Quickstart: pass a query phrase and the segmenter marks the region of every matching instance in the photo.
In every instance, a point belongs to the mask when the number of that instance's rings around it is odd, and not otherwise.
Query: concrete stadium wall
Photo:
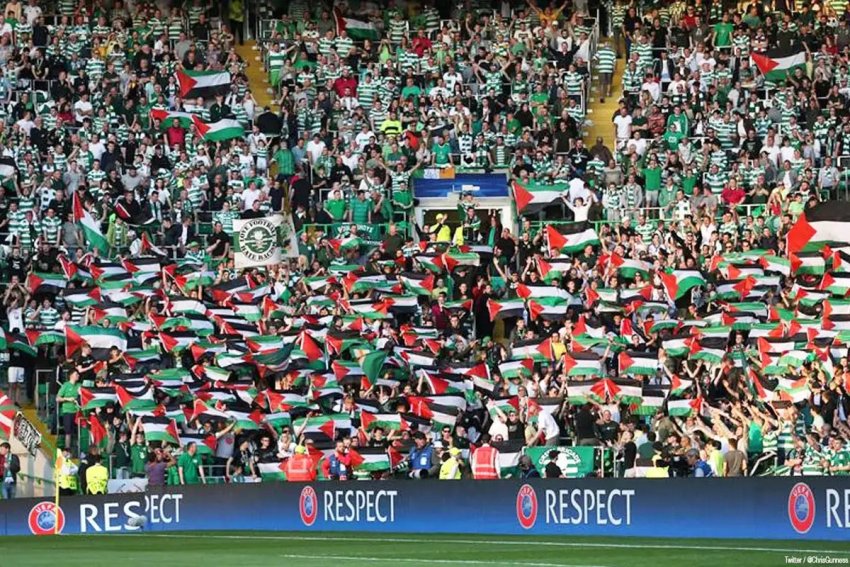
[[[847,540],[850,535],[850,480],[846,477],[816,478],[576,480],[494,481],[421,481],[282,483],[175,487],[155,492],[61,499],[60,532],[67,534],[87,534],[136,531],[217,530],[344,531],[550,535],[737,538],[801,540]],[[53,503],[43,499],[0,500],[0,535],[53,534]]]

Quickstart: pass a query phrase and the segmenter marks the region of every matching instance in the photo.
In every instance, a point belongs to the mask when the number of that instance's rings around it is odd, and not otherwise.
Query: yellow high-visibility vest
[[[86,469],[86,474],[87,492],[90,494],[106,494],[109,475],[106,467],[99,463],[98,463]]]

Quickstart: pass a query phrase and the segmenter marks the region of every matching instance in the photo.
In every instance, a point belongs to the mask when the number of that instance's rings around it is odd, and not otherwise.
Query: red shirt
[[[350,96],[356,96],[357,80],[351,76],[347,77],[341,76],[334,81],[333,88],[337,95],[341,97],[345,95],[345,90],[350,88]]]
[[[422,57],[425,51],[432,48],[432,44],[431,40],[426,37],[417,37],[412,40],[413,51],[418,55],[416,56]]]
[[[743,189],[739,187],[734,188],[727,186],[722,190],[721,199],[725,205],[737,205],[743,202],[746,195]]]
[[[185,131],[183,128],[171,126],[167,129],[166,133],[166,137],[170,146],[174,146],[178,144],[182,146],[185,141]]]

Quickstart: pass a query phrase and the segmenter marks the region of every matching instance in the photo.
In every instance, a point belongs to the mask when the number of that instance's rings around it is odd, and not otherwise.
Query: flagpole
[[[56,452],[54,476],[54,535],[59,535],[60,494],[59,479],[62,474],[60,467],[64,469],[64,458],[59,447],[57,447]]]

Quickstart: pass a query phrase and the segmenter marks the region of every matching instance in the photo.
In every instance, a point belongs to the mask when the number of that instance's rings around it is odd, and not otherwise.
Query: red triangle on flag
[[[816,234],[816,230],[810,225],[805,217],[802,213],[787,235],[787,246],[789,253],[793,254],[803,249],[806,245]]]
[[[531,192],[530,192],[518,183],[514,182],[513,186],[517,211],[519,214],[532,202],[534,197]]]
[[[753,61],[757,66],[763,75],[767,74],[771,71],[778,66],[778,62],[768,56],[756,53],[751,53],[750,55]]]
[[[182,71],[177,71],[177,76],[180,92],[181,97],[185,97],[195,86],[197,82],[194,78]]]

